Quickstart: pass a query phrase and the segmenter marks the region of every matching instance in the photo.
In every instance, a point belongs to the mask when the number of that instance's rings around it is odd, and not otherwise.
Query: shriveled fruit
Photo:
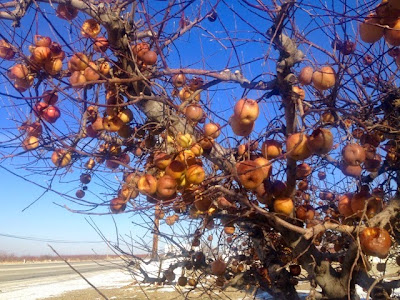
[[[11,45],[12,44],[10,44],[4,40],[0,40],[0,58],[7,60],[9,60],[13,58],[15,54],[15,53]]]
[[[168,175],[175,179],[180,179],[185,174],[186,168],[185,164],[182,162],[177,160],[173,160],[166,168],[165,170],[167,175]]]
[[[188,282],[187,277],[183,276],[182,276],[178,278],[178,285],[183,286],[187,285]]]
[[[157,53],[151,50],[149,51],[147,51],[141,58],[143,62],[147,65],[154,65],[157,61]]]
[[[84,184],[86,184],[90,183],[91,179],[91,175],[88,173],[83,173],[85,174],[81,174],[80,177],[80,182]]]
[[[194,287],[194,285],[195,287],[197,283],[195,279],[191,278],[188,280],[188,283],[189,285]]]
[[[264,179],[268,178],[271,174],[272,170],[272,165],[266,158],[262,157],[259,157],[255,159],[254,162],[260,166],[262,171],[263,171],[264,175]]]
[[[303,191],[307,190],[309,186],[308,185],[308,181],[306,180],[301,180],[298,184],[297,186],[299,190]]]
[[[39,147],[39,141],[38,137],[34,136],[28,136],[27,139],[26,137],[22,143],[22,146],[24,150],[29,151],[29,150],[33,150]]]
[[[27,136],[31,136],[40,137],[40,136],[42,133],[42,126],[40,122],[34,122],[32,123],[23,123],[19,128],[20,130],[24,130],[27,135]]]
[[[175,87],[182,87],[186,82],[186,77],[185,75],[181,73],[182,74],[175,74],[172,78],[172,82]]]
[[[303,163],[296,166],[296,179],[303,179],[310,175],[312,173],[312,169],[311,168],[308,164],[304,163]]]
[[[75,195],[76,197],[81,199],[82,198],[85,196],[85,192],[82,190],[80,189],[76,191]]]
[[[75,53],[68,62],[68,68],[71,72],[76,71],[84,71],[89,65],[89,58],[84,54],[80,52],[76,53]]]
[[[28,76],[29,72],[28,67],[22,64],[16,64],[9,69],[7,73],[8,77],[13,80],[22,79],[26,79]]]
[[[322,191],[319,193],[319,197],[321,200],[325,200],[330,201],[334,200],[335,196],[332,192],[328,191]]]
[[[165,176],[160,177],[157,182],[157,195],[165,199],[172,197],[176,192],[177,187],[177,183],[175,179],[168,175],[163,175]]]
[[[56,149],[53,153],[51,157],[51,159],[54,165],[58,167],[64,167],[68,165],[71,161],[72,158],[70,152],[64,149]]]
[[[379,168],[382,162],[382,159],[380,155],[378,154],[374,154],[372,158],[367,158],[364,163],[364,169],[370,172],[376,172]]]
[[[198,211],[203,212],[207,212],[210,208],[212,203],[212,199],[210,197],[206,196],[207,197],[199,197],[195,199],[194,204],[195,207]]]
[[[301,268],[300,265],[296,264],[294,265],[290,265],[289,268],[290,274],[293,276],[299,276],[301,272]]]
[[[149,174],[146,174],[140,177],[137,184],[139,192],[140,192],[143,194],[154,194],[157,190],[157,179],[153,176]]]
[[[310,150],[312,152],[316,154],[327,154],[333,147],[333,136],[330,130],[329,129],[321,128],[317,128],[319,129],[314,130],[307,140],[307,146]]]
[[[58,107],[50,105],[47,109],[43,111],[42,115],[41,115],[44,120],[50,123],[55,123],[60,116],[61,114],[60,109],[59,111]]]
[[[326,172],[323,171],[319,171],[318,173],[318,177],[320,180],[324,180],[326,177]]]
[[[200,105],[196,104],[189,104],[185,109],[185,115],[187,119],[193,122],[198,122],[202,119],[203,115],[203,110]]]
[[[97,52],[105,52],[107,49],[109,45],[109,44],[108,40],[104,37],[98,37],[95,39],[94,46],[94,50]]]
[[[323,124],[331,124],[335,122],[335,118],[333,114],[330,112],[324,112],[321,116],[321,118],[320,119]]]
[[[172,158],[171,155],[168,154],[163,152],[159,152],[154,155],[153,161],[156,167],[162,170],[166,169],[171,162],[172,162]]]
[[[219,276],[224,274],[226,269],[226,265],[224,261],[222,259],[218,259],[211,263],[211,271],[213,275],[215,275]]]
[[[296,216],[298,219],[305,220],[310,220],[314,219],[315,213],[315,211],[313,207],[309,205],[300,205],[296,210]]]
[[[117,198],[112,199],[110,202],[110,209],[112,213],[122,213],[126,208],[126,202],[122,199],[117,197]]]
[[[261,184],[264,179],[264,173],[262,169],[256,162],[250,160],[246,161],[240,162],[236,164],[236,168],[238,176],[240,182],[245,188],[250,189],[254,189]]]
[[[221,132],[220,127],[220,125],[216,123],[208,123],[204,125],[204,135],[208,137],[211,137],[215,139],[219,136]]]
[[[205,178],[205,173],[204,169],[200,166],[196,164],[194,164],[188,168],[185,174],[186,179],[188,183],[193,184],[199,184],[203,182]]]
[[[102,119],[103,124],[103,128],[107,131],[112,132],[116,132],[120,130],[125,124],[118,116],[107,116]]]
[[[363,213],[365,206],[365,205],[368,200],[367,212],[368,210],[368,206],[370,205],[369,203],[374,204],[371,202],[376,200],[372,200],[373,196],[368,192],[370,191],[361,191],[358,193],[354,194],[351,200],[351,208],[354,213],[359,217],[361,217]],[[369,200],[371,199],[371,200],[370,202]]]
[[[93,39],[97,37],[97,36],[100,32],[101,28],[99,23],[96,20],[92,19],[87,19],[89,20],[85,20],[81,28],[81,32],[82,36],[87,37],[93,38]]]
[[[78,10],[68,3],[61,3],[57,6],[56,13],[58,17],[69,21],[75,18],[78,14]]]

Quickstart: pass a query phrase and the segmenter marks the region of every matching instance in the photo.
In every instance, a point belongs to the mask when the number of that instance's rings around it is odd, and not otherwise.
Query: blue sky
[[[104,243],[83,243],[87,241],[101,241],[101,238],[89,224],[86,220],[88,216],[72,213],[61,207],[56,206],[53,202],[63,205],[65,201],[57,195],[51,192],[47,194],[29,208],[23,211],[28,206],[43,193],[43,190],[1,170],[0,175],[0,180],[3,192],[1,199],[2,207],[0,211],[0,234],[37,238],[41,240],[46,239],[72,242],[70,243],[51,243],[0,236],[0,254],[4,253],[22,255],[32,255],[53,254],[46,244],[50,244],[61,254],[85,254],[94,252],[99,253],[112,253]],[[111,215],[90,216],[108,240],[115,242],[116,238],[115,226]],[[115,216],[121,228],[129,228],[132,222],[128,213]],[[37,177],[35,179],[39,182],[45,179]]]
[[[75,209],[80,208],[52,192],[48,192],[35,203],[24,211],[22,211],[43,194],[44,190],[9,173],[0,168],[0,185],[3,192],[0,202],[2,206],[0,213],[0,254],[32,255],[53,254],[47,245],[47,242],[30,240],[1,236],[1,234],[11,235],[19,237],[30,237],[34,239],[47,240],[67,241],[71,243],[49,243],[60,253],[64,254],[113,253],[104,243],[85,243],[85,241],[102,241],[100,237],[87,221],[89,216],[73,213],[64,208],[53,204],[66,205]],[[128,214],[123,214],[116,216],[109,215],[95,216],[90,216],[97,225],[106,238],[113,242],[118,241],[113,218],[117,219],[119,228],[124,228],[128,230],[120,234],[130,233],[128,229],[132,227],[132,216]],[[16,132],[15,127],[20,121],[17,116],[17,123],[14,122],[8,108],[8,99],[4,96],[0,96],[0,143],[5,141]],[[28,176],[26,172],[16,169],[22,164],[29,162],[29,158],[25,154],[25,157],[19,157],[1,162],[1,165],[43,186],[47,186],[49,177],[37,175]],[[71,28],[68,23],[59,19],[54,16],[54,10],[43,4],[44,10],[51,13],[47,15],[68,41],[71,37],[68,32]],[[59,185],[60,191],[68,191],[70,195],[74,194],[79,185],[76,181],[79,177],[79,171],[76,171],[73,183]],[[48,35],[55,39],[51,30],[42,19],[37,33],[43,35]],[[34,16],[32,9],[30,14],[23,20],[21,28],[25,33],[29,29]],[[2,76],[0,80],[6,89],[2,92],[8,91],[14,95],[18,95],[14,89],[8,85]],[[146,232],[136,227],[133,234],[141,236]],[[2,61],[0,67],[7,69],[12,63]],[[11,23],[7,21],[0,21],[0,27],[5,28]],[[27,47],[32,41],[32,37],[24,45],[23,51],[27,54]],[[12,34],[9,29],[2,33],[10,39]],[[21,107],[21,112],[25,113],[30,110],[26,105]],[[92,186],[91,191],[96,192],[96,188]],[[20,37],[16,36],[16,41],[20,41]],[[19,146],[16,152],[22,151]],[[84,19],[80,15],[80,23]],[[14,152],[10,148],[6,151]],[[18,140],[13,145],[18,145]],[[63,66],[66,67],[66,59]],[[27,91],[23,94],[27,96]]]
[[[43,196],[29,208],[24,209],[43,194],[44,189],[0,169],[0,181],[3,188],[3,196],[1,200],[3,207],[0,211],[0,253],[11,253],[19,255],[36,255],[53,253],[47,246],[47,242],[28,240],[22,238],[69,241],[72,243],[53,243],[54,248],[64,254],[91,253],[93,249],[96,253],[112,253],[103,243],[83,243],[87,241],[102,241],[99,236],[86,220],[88,216],[69,212],[64,208],[59,206],[67,205],[75,210],[82,208],[50,191]],[[229,66],[239,67],[236,58],[226,58],[226,53],[220,51],[220,46],[216,48],[210,40],[210,36],[197,35],[199,31],[193,31],[182,38],[170,49],[171,55],[169,59],[172,67],[177,68],[181,66],[192,68],[218,69],[222,70]],[[102,232],[108,239],[115,242],[117,237],[114,220],[118,224],[119,234],[130,234],[142,238],[148,231],[138,226],[133,226],[131,221],[142,222],[139,215],[134,217],[130,214],[90,216]],[[207,99],[203,98],[203,102],[213,101],[213,109],[226,113],[214,113],[211,117],[222,123],[229,118],[230,111],[226,111],[227,104],[231,106],[241,95],[242,89],[228,85],[223,88],[222,96],[215,97],[215,91],[211,89]],[[20,107],[21,112],[14,123],[15,115],[9,114],[8,101],[7,97],[3,96],[0,100],[0,126],[3,130],[0,134],[0,142],[8,140],[10,136],[16,133],[15,126],[23,120],[25,114],[29,112],[29,108],[26,104]],[[22,157],[18,157],[1,162],[3,166],[42,186],[47,186],[50,178],[44,175],[33,175],[23,171],[22,165],[28,163],[29,168],[34,166],[30,165],[32,157],[29,153]],[[36,26],[34,15],[33,11],[23,20],[21,29],[25,32],[32,29],[34,34],[48,35],[53,39],[63,44],[59,39],[55,37],[53,29],[38,15],[40,27]],[[78,38],[72,34],[76,29],[72,26],[54,16],[54,10],[43,4],[42,9],[50,13],[46,15],[69,43],[73,44]],[[80,171],[76,169],[73,174],[68,174],[59,180],[69,183],[60,184],[55,180],[54,187],[70,195],[74,194],[79,185],[77,181]],[[206,21],[209,31],[218,36],[226,35],[218,23],[212,23]],[[89,186],[89,191],[95,194],[105,192],[92,182]],[[8,29],[4,35],[10,40],[14,39],[19,43],[22,37],[18,35],[14,36]],[[2,83],[12,95],[19,95],[14,89],[8,85],[6,79],[0,78]],[[186,13],[187,17],[192,18],[196,15],[196,7],[190,7]],[[27,47],[32,43],[32,36],[25,41],[23,48],[24,53],[28,54]],[[92,200],[101,197],[104,201],[104,193],[92,197],[88,192],[85,200]],[[239,56],[248,55],[253,52],[246,47],[240,51]],[[0,66],[5,70],[14,63],[3,61]],[[219,12],[221,18],[226,18],[223,12],[230,12],[224,5]],[[85,18],[81,14],[73,22],[80,25]],[[176,28],[180,15],[168,25]],[[7,20],[0,25],[5,29],[10,24]],[[8,150],[12,153],[18,153],[22,149],[18,147],[14,150]],[[250,66],[244,66],[243,72],[250,71]],[[16,238],[1,236],[1,234],[12,235]],[[263,57],[259,51],[254,57]],[[113,195],[106,195],[106,199],[110,200]],[[17,105],[24,102],[21,100],[16,100]],[[11,144],[18,145],[19,139]],[[243,32],[238,34],[238,40],[241,34],[248,36]],[[63,126],[57,122],[56,126],[61,126],[61,131]],[[164,3],[159,3],[159,7],[163,7]],[[251,77],[256,74],[246,74]],[[39,170],[42,165],[36,165]],[[25,91],[24,96],[30,95]],[[189,48],[190,55],[186,54]],[[179,57],[180,51],[183,55]]]

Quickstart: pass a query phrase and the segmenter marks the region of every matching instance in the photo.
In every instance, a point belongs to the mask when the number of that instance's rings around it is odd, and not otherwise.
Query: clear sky
[[[0,186],[2,193],[0,200],[0,254],[33,255],[54,254],[46,244],[51,244],[59,253],[68,254],[113,253],[86,220],[89,216],[71,213],[67,209],[53,204],[65,205],[77,209],[81,209],[54,193],[48,192],[30,207],[22,211],[34,201],[41,196],[44,190],[11,174],[0,168]],[[128,214],[121,214],[117,216],[108,215],[96,216],[90,216],[107,239],[115,243],[117,239],[114,217],[121,231],[117,232],[122,235],[131,233],[134,237],[138,235],[142,237],[146,231],[132,225],[132,216]],[[10,139],[13,135],[18,133],[15,127],[21,120],[17,118],[15,123],[8,109],[9,101],[3,94],[0,98],[0,144]],[[25,33],[29,30],[42,35],[48,35],[54,40],[64,44],[59,38],[55,37],[54,32],[44,20],[40,18],[39,27],[34,21],[35,12],[31,9],[29,14],[22,21],[20,32]],[[42,8],[54,26],[62,33],[64,38],[72,44],[78,36],[69,34],[73,27],[67,22],[56,17],[52,8],[45,4],[41,3]],[[27,173],[22,169],[18,169],[18,165],[28,163],[27,157],[17,157],[17,158],[0,161],[0,165],[13,171],[24,177]],[[68,192],[72,197],[79,186],[78,181],[80,172],[79,170],[72,176],[73,182],[60,185],[63,192]],[[15,39],[19,44],[22,37],[13,35],[9,29],[11,21],[0,20],[0,28],[8,39]],[[49,177],[44,174],[25,177],[43,186],[47,186]],[[18,95],[14,88],[9,86],[3,76],[0,76],[1,92]],[[3,74],[14,62],[0,61],[0,69]],[[27,47],[32,41],[31,34],[23,49],[24,53],[28,54]],[[0,158],[7,153],[15,153],[9,149],[1,149]],[[29,107],[25,104],[21,109],[22,115],[29,111]],[[82,23],[85,18],[80,14],[75,22]],[[94,193],[98,191],[96,187],[92,185],[89,190]],[[19,152],[23,148],[17,147],[15,152]],[[112,200],[111,195],[104,200]],[[61,243],[55,241],[68,241],[68,243]],[[63,69],[67,68],[65,59]],[[18,146],[19,139],[13,144]],[[29,96],[28,92],[24,92],[24,96]],[[32,240],[23,239],[26,237],[32,238]],[[84,243],[88,241],[97,243]]]
[[[0,253],[23,255],[39,255],[52,253],[47,244],[51,244],[55,249],[64,254],[108,253],[112,253],[104,243],[97,243],[101,238],[87,222],[89,216],[71,213],[67,209],[53,204],[66,205],[75,209],[82,208],[52,192],[48,192],[29,208],[24,209],[43,194],[43,189],[18,177],[11,174],[0,168],[0,184],[2,191],[0,215]],[[238,69],[237,58],[226,58],[226,53],[221,51],[221,46],[216,47],[209,37],[188,33],[169,50],[176,54],[171,56],[173,60],[171,67],[178,68],[182,66],[222,70],[231,65]],[[150,233],[141,227],[132,225],[132,221],[141,222],[140,216],[133,217],[129,214],[90,216],[108,240],[115,242],[117,238],[115,223],[118,227],[118,235],[131,234],[135,237],[143,237],[147,234],[146,241],[152,238]],[[0,99],[0,142],[8,140],[16,133],[15,126],[21,122],[25,114],[29,113],[29,108],[26,104],[21,106],[21,114],[15,123],[9,112],[7,96],[2,95]],[[54,35],[54,30],[39,16],[39,26],[36,25],[33,11],[23,19],[21,26],[22,32],[32,31],[22,50],[27,54],[27,48],[32,42],[32,34],[47,35],[63,45],[62,41]],[[75,34],[76,28],[65,21],[61,20],[54,15],[54,10],[47,5],[41,3],[41,8],[52,23],[70,45],[74,45],[78,38]],[[18,157],[0,162],[1,166],[11,170],[42,186],[47,186],[50,177],[45,175],[28,175],[18,165],[30,162],[28,153],[24,158]],[[223,101],[214,101],[213,107],[218,111],[226,109],[226,104],[231,106],[243,91],[242,87],[236,89],[237,93],[225,86]],[[66,183],[58,185],[58,178],[53,185],[73,196],[78,187],[79,169],[72,174],[68,174],[66,179],[60,179]],[[6,31],[6,37],[20,43],[23,36],[14,36],[9,29],[10,21],[0,20],[0,27]],[[92,182],[89,186],[89,191],[104,200],[111,200],[113,196],[100,194],[101,189]],[[226,36],[218,22],[212,23],[206,21],[209,29],[217,36]],[[222,123],[229,118],[230,111],[223,114],[216,114],[209,112],[211,117]],[[14,88],[9,86],[2,76],[0,82],[6,88],[3,92],[18,95]],[[189,18],[197,17],[196,7],[189,7],[186,13]],[[14,62],[1,61],[0,66],[3,74]],[[223,12],[233,13],[226,7],[221,6],[219,18],[228,18]],[[82,23],[85,17],[79,14],[77,19],[73,21],[76,26]],[[203,98],[203,102],[210,101],[209,97],[213,97],[214,90],[210,89],[210,94]],[[176,27],[180,19],[180,15],[168,25]],[[247,76],[251,77],[259,74],[252,74],[249,65],[243,68],[250,72]],[[166,3],[158,2],[153,5],[164,7]],[[177,60],[177,50],[184,55]],[[234,26],[230,19],[224,23]],[[262,53],[258,52],[254,57],[262,57]],[[16,152],[22,151],[21,147],[16,147]],[[265,28],[265,22],[257,24]],[[247,56],[251,53],[252,49],[247,49]],[[55,241],[67,241],[70,243],[59,243]],[[87,193],[89,201],[94,199]],[[16,139],[14,146],[21,142]],[[19,105],[24,100],[16,100]],[[6,151],[14,154],[14,149]],[[242,33],[247,36],[246,32],[239,32],[238,36]],[[28,92],[24,92],[24,96],[29,96]],[[91,240],[96,243],[84,243]],[[66,66],[67,58],[64,62],[64,69]],[[192,51],[187,52],[190,46]],[[217,119],[222,116],[226,119]]]
[[[22,211],[44,192],[43,190],[17,177],[11,175],[0,169],[0,179],[2,190],[0,216],[0,254],[34,255],[53,254],[47,244],[51,245],[61,254],[87,254],[95,252],[101,254],[112,253],[99,236],[86,220],[89,216],[71,213],[64,208],[56,206],[53,202],[63,205],[65,201],[57,195],[50,192],[26,210]],[[93,222],[95,222],[106,238],[113,242],[117,241],[115,226],[111,214],[102,216],[91,216]],[[129,213],[116,216],[120,229],[133,228]],[[46,240],[68,241],[72,243],[64,243],[28,240],[2,236],[3,234],[21,237],[28,237]],[[138,234],[141,230],[137,228],[134,233]],[[44,178],[35,177],[40,182]],[[84,243],[88,241],[97,243]]]

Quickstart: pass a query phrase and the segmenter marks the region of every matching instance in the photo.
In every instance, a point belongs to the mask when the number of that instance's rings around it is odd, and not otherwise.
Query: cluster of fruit
[[[13,82],[14,86],[18,91],[23,92],[29,89],[32,85],[35,79],[42,70],[49,75],[55,76],[61,72],[63,61],[65,57],[65,54],[61,47],[58,43],[54,42],[48,37],[38,35],[34,35],[34,44],[29,47],[31,54],[30,56],[26,58],[24,63],[17,63],[8,70],[8,78]],[[12,60],[18,52],[5,40],[0,40],[0,57],[7,60]]]
[[[188,81],[186,77],[183,73],[179,73],[172,77],[172,83],[174,87],[172,94],[174,96],[178,96],[180,100],[185,104],[189,104],[185,108],[191,105],[196,105],[200,100],[201,94],[200,96],[201,89],[204,83],[200,77],[195,77]],[[187,109],[190,111],[192,108]],[[178,88],[182,88],[179,91]]]
[[[378,41],[383,37],[387,43],[393,46],[400,46],[400,23],[399,19],[400,15],[400,3],[396,0],[384,0],[375,8],[375,12],[369,14],[366,18],[364,22],[360,23],[359,28],[359,32],[361,40],[367,43],[374,43]]]
[[[34,35],[34,44],[29,47],[30,56],[26,58],[24,63],[19,63],[10,68],[8,72],[8,76],[18,91],[23,92],[30,88],[40,71],[44,71],[47,75],[56,76],[62,72],[63,62],[66,55],[59,43],[52,41],[50,37],[38,35]],[[106,76],[108,75],[110,68],[109,64],[101,60],[97,62],[92,62],[84,53],[75,53],[68,63],[68,68],[70,79],[70,83],[74,86],[78,86],[83,84],[87,81],[91,81],[98,80],[101,75]],[[81,32],[84,37],[94,39],[93,46],[94,51],[102,53],[108,49],[108,42],[106,38],[102,37],[97,37],[101,30],[100,24],[92,18],[84,22],[82,26]],[[7,60],[12,60],[17,52],[13,48],[6,40],[0,40],[0,57]]]
[[[90,59],[83,53],[75,53],[68,62],[68,70],[71,75],[69,79],[70,84],[75,88],[79,88],[83,86],[87,82],[99,80],[102,76],[104,77],[109,75],[110,70],[110,66],[108,62],[102,60],[98,60],[97,62],[90,61]]]
[[[33,122],[25,121],[19,129],[25,132],[26,136],[22,143],[22,147],[26,150],[31,150],[35,149],[39,147],[40,138],[43,131],[41,121],[45,121],[49,123],[55,123],[61,114],[59,108],[55,105],[58,100],[58,93],[54,91],[48,90],[41,95],[42,101],[36,103],[33,108],[33,111],[38,120]]]
[[[193,143],[192,138],[190,134],[179,134],[175,137],[169,136],[168,139],[178,150],[173,153],[168,153],[161,151],[154,153],[148,159],[151,173],[147,172],[141,175],[137,173],[132,173],[127,175],[117,198],[121,198],[125,204],[129,199],[134,198],[140,193],[146,196],[149,202],[156,203],[161,201],[164,203],[171,203],[177,196],[177,192],[181,193],[184,200],[185,195],[199,189],[206,176],[202,161],[200,158],[203,153],[202,147],[197,143]],[[111,209],[116,212],[115,207]],[[113,200],[115,203],[119,200]],[[126,197],[129,193],[130,197]],[[173,219],[169,218],[169,222]]]

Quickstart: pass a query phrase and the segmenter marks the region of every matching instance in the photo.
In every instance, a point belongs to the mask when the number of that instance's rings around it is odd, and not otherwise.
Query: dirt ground
[[[168,291],[155,287],[142,287],[144,288],[127,286],[122,288],[102,289],[100,290],[108,299],[117,300],[133,299],[138,300],[169,300],[192,299],[254,299],[251,297],[246,297],[246,293],[235,290],[230,290],[223,293],[216,293],[212,295],[208,295],[203,293],[192,291],[187,298],[177,291]],[[94,289],[88,289],[84,290],[80,290],[68,292],[58,296],[40,299],[43,300],[100,300],[104,298],[97,293]]]
[[[170,300],[193,299],[222,299],[237,300],[241,299],[246,300],[255,299],[251,296],[251,292],[247,293],[233,289],[229,289],[223,292],[217,292],[209,295],[197,290],[192,291],[185,296],[177,291],[173,291],[173,286],[169,285],[163,288],[158,286],[144,286],[140,287],[136,285],[130,285],[120,288],[103,288],[99,290],[110,300],[125,300],[129,299],[142,300]],[[97,293],[94,289],[87,289],[68,292],[58,296],[39,299],[42,300],[100,300],[105,299]],[[311,290],[308,281],[298,283],[297,290],[306,291]],[[388,273],[398,271],[398,267],[394,267],[390,265],[387,270]],[[305,299],[306,294],[302,293],[300,298]],[[268,298],[259,298],[262,299],[270,299]],[[186,293],[189,289],[185,289]]]

